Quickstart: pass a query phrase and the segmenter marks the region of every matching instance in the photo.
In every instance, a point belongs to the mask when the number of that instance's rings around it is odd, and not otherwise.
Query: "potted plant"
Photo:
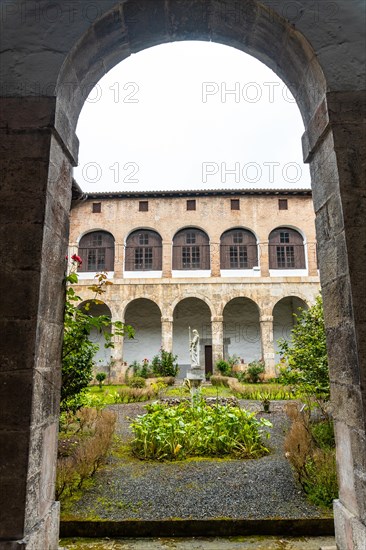
[[[262,399],[261,402],[263,407],[263,411],[267,413],[271,412],[270,411],[270,394],[267,393],[262,395]]]

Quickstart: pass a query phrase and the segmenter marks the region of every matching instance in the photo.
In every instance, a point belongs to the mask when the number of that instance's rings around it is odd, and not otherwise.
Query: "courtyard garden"
[[[214,374],[196,390],[188,380],[177,381],[178,357],[163,349],[151,360],[134,361],[127,370],[124,384],[108,385],[107,373],[93,371],[94,346],[88,337],[93,326],[104,333],[106,346],[113,346],[110,328],[118,335],[133,336],[133,329],[103,316],[93,318],[75,306],[79,299],[72,289],[76,274],[70,273],[69,280],[63,353],[61,409],[56,497],[61,500],[62,520],[155,520],[269,518],[321,518],[329,515],[333,499],[337,496],[334,437],[329,399],[329,384],[321,299],[310,309],[299,313],[290,344],[284,341],[280,342],[282,358],[277,379],[266,379],[262,360],[254,361],[241,370],[235,368],[237,357],[217,362]],[[109,282],[101,275],[93,289],[97,301]]]

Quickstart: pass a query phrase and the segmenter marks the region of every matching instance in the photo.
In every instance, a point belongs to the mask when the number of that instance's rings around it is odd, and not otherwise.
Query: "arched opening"
[[[189,341],[189,328],[198,330],[200,338],[200,366],[204,368],[206,373],[212,372],[212,343],[211,320],[211,312],[209,307],[203,300],[193,297],[182,299],[175,307],[173,317],[173,353],[178,356],[179,372],[179,378],[183,379],[190,368]]]
[[[101,371],[105,371],[105,367],[109,366],[111,359],[111,348],[104,348],[105,340],[103,335],[97,328],[92,328],[90,335],[90,340],[95,344],[99,346],[99,348],[94,356],[95,372]],[[104,315],[112,319],[111,309],[104,303],[97,303],[93,300],[88,300],[81,303],[78,307],[80,309],[85,313],[93,317]],[[110,333],[111,329],[110,327],[106,327],[106,331]]]
[[[189,228],[185,228],[177,232],[173,239],[173,256],[172,269],[178,271],[201,271],[210,269],[210,247],[208,235],[203,231],[194,227]]]
[[[281,227],[272,231],[269,236],[269,268],[275,270],[302,270],[306,269],[306,264],[304,242],[302,235],[297,230],[286,227]]]
[[[256,360],[260,360],[262,355],[259,316],[259,309],[256,303],[248,298],[242,297],[238,297],[233,299],[225,305],[223,312],[224,332],[224,359],[235,355],[242,361],[247,364]]]
[[[364,322],[364,278],[359,276],[365,264],[364,240],[360,238],[364,224],[361,144],[363,128],[359,121],[361,99],[361,75],[359,58],[345,69],[347,56],[342,55],[342,63],[334,63],[351,42],[355,30],[354,47],[358,47],[359,33],[357,8],[343,6],[341,26],[345,47],[336,42],[329,18],[324,19],[324,31],[309,18],[303,18],[299,25],[290,15],[253,0],[240,4],[237,10],[222,10],[222,3],[154,2],[148,0],[137,3],[131,0],[117,5],[110,12],[98,1],[101,16],[93,23],[80,15],[68,21],[70,32],[64,33],[55,21],[53,27],[62,38],[62,48],[53,51],[46,71],[42,62],[52,53],[46,51],[43,30],[37,28],[37,18],[33,18],[34,59],[39,61],[39,72],[25,62],[27,34],[18,37],[20,62],[11,66],[11,74],[15,77],[5,100],[11,105],[6,132],[9,160],[5,189],[7,204],[12,207],[4,211],[13,225],[13,206],[21,191],[31,198],[32,204],[17,205],[17,218],[27,221],[28,226],[14,226],[10,242],[22,243],[24,232],[32,230],[33,249],[28,253],[7,257],[5,286],[10,272],[14,274],[12,280],[18,284],[20,296],[38,296],[33,300],[4,300],[5,320],[12,318],[8,330],[14,344],[6,349],[8,362],[17,378],[28,391],[24,400],[12,399],[14,403],[22,402],[22,424],[9,403],[7,408],[5,438],[14,427],[23,436],[17,440],[17,461],[9,461],[6,469],[11,495],[3,525],[3,539],[13,541],[31,533],[37,548],[45,547],[48,537],[33,533],[34,526],[57,524],[57,508],[52,506],[53,497],[26,494],[27,472],[38,473],[41,488],[54,476],[43,465],[49,462],[57,431],[57,403],[45,422],[38,400],[45,406],[57,393],[57,384],[50,384],[51,391],[40,393],[34,378],[39,374],[39,362],[46,364],[58,356],[63,308],[60,284],[67,229],[64,216],[58,215],[68,207],[71,177],[69,162],[76,163],[77,141],[73,133],[81,107],[94,84],[106,71],[131,53],[159,43],[190,38],[222,42],[253,54],[275,70],[290,87],[297,99],[307,131],[304,137],[304,156],[312,165],[312,175],[320,184],[313,187],[318,221],[318,239],[330,357],[338,440],[341,444],[338,460],[341,476],[341,495],[343,510],[338,508],[339,538],[345,532],[350,539],[365,534],[364,491],[363,487],[365,447],[364,443],[365,423],[361,412],[365,403]],[[44,84],[44,96],[32,91],[27,98],[21,98],[21,81],[27,81],[31,73]],[[32,133],[32,146],[41,162],[35,171],[29,161],[29,139],[24,137],[24,126]],[[53,311],[50,320],[58,327],[53,338],[41,327],[49,311]],[[39,456],[30,456],[31,440],[35,433],[39,434]],[[19,105],[23,106],[24,121],[14,115]],[[51,231],[33,231],[40,221]],[[40,251],[55,250],[54,258],[47,258]],[[24,365],[28,360],[34,372],[24,374]],[[5,23],[16,21],[19,13],[15,10]],[[15,358],[13,349],[21,349],[24,356]],[[22,346],[25,334],[30,338],[25,350]],[[326,83],[318,54],[327,73]],[[15,173],[19,186],[11,184]],[[41,107],[32,113],[33,104]],[[342,257],[342,272],[338,267]],[[48,179],[47,200],[45,191]]]
[[[125,255],[125,272],[132,271],[134,272],[139,271],[162,271],[162,240],[160,235],[156,232],[152,230],[142,228],[131,233],[126,240]]]
[[[161,344],[161,312],[159,306],[151,300],[144,298],[139,298],[132,301],[127,305],[125,313],[125,323],[132,326],[135,330],[135,337],[132,339],[125,338],[123,346],[123,360],[129,365],[135,361],[142,362],[144,358],[151,360],[159,351]]]
[[[294,296],[287,296],[278,301],[273,308],[273,336],[275,355],[275,361],[277,364],[280,359],[278,342],[281,338],[286,341],[291,341],[291,332],[296,323],[296,319],[293,314],[299,314],[299,308],[306,309],[308,308],[307,304],[301,298]]]
[[[114,236],[108,232],[99,230],[86,233],[80,240],[78,250],[78,254],[82,260],[82,264],[79,266],[78,271],[83,272],[91,272],[114,271]]]
[[[253,268],[258,266],[258,254],[257,241],[255,235],[249,230],[241,228],[234,228],[222,233],[220,240],[220,264],[221,274],[226,270],[252,270]]]

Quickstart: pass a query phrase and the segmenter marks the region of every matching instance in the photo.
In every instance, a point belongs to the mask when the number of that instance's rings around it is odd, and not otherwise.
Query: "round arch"
[[[135,361],[140,362],[145,358],[151,360],[153,356],[157,354],[161,346],[161,310],[157,303],[150,299],[141,297],[131,300],[126,306],[124,312],[124,320],[125,324],[130,325],[135,329],[135,335],[133,339],[125,338],[123,346],[123,360],[129,365]]]
[[[256,302],[249,298],[242,296],[238,296],[229,300],[225,305],[223,311],[224,358],[235,355],[240,358],[242,362],[247,363],[260,359],[262,355],[260,325],[260,311]]]
[[[82,260],[82,264],[78,266],[78,271],[83,272],[91,272],[114,271],[115,245],[115,240],[113,235],[109,231],[101,230],[93,230],[91,231],[87,231],[80,239],[78,245],[78,254]]]
[[[202,368],[204,367],[207,372],[212,371],[212,342],[211,319],[211,311],[207,303],[202,299],[195,297],[184,297],[177,302],[173,311],[173,353],[177,355],[180,368],[179,374],[179,378],[185,378],[186,374],[190,367],[189,338],[189,328],[198,330],[200,338],[200,364]],[[208,356],[211,352],[211,357]],[[209,363],[211,359],[211,366]]]
[[[138,4],[133,0],[127,0],[123,4],[119,4],[99,18],[81,37],[71,50],[61,68],[56,85],[56,92],[62,106],[69,116],[71,128],[75,130],[79,114],[86,98],[95,84],[109,70],[131,54],[153,46],[173,41],[186,40],[212,41],[234,47],[255,57],[269,67],[285,82],[297,101],[304,123],[308,122],[326,92],[326,84],[322,69],[311,46],[302,34],[285,19],[255,0],[250,0],[243,4],[234,3],[225,10],[218,4],[197,2],[189,4],[189,8],[184,9],[179,0],[172,0],[162,3],[154,3],[149,0],[141,0]],[[73,83],[73,96],[70,102],[70,83]],[[150,26],[153,18],[154,25]]]
[[[103,368],[108,366],[111,360],[111,348],[104,348],[105,341],[103,336],[98,329],[92,328],[89,338],[95,344],[99,346],[99,347],[94,356],[95,370],[103,370]],[[112,315],[111,310],[106,303],[97,303],[93,300],[84,300],[78,305],[78,309],[93,317],[104,315],[112,319]],[[107,326],[106,332],[111,332],[111,328]]]
[[[220,237],[220,266],[221,270],[246,269],[251,269],[256,266],[258,266],[258,240],[254,232],[248,229],[239,227],[235,227],[225,230]]]
[[[307,309],[308,305],[305,300],[297,296],[292,295],[283,297],[277,301],[272,310],[273,322],[273,338],[275,354],[275,363],[279,362],[280,358],[278,341],[282,339],[286,341],[291,341],[291,332],[296,323],[296,319],[294,315],[298,313],[300,308]]]

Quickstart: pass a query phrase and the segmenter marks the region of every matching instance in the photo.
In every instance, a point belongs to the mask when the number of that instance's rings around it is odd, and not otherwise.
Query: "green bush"
[[[265,371],[265,365],[263,360],[258,360],[260,361],[253,361],[249,364],[245,374],[246,374],[247,380],[251,383],[258,383],[260,380],[260,375],[264,373]]]
[[[318,447],[322,449],[335,448],[335,443],[334,426],[332,421],[328,420],[324,420],[311,425],[311,433]]]
[[[178,373],[179,369],[177,361],[177,355],[174,355],[170,352],[161,349],[159,354],[154,356],[151,363],[153,374],[158,377],[175,377]]]
[[[131,425],[135,436],[132,445],[132,451],[134,455],[141,459],[170,460],[181,459],[192,456],[225,456],[229,455],[244,458],[257,458],[269,452],[268,448],[262,443],[262,436],[270,437],[268,432],[264,433],[264,427],[270,427],[271,423],[263,419],[257,420],[255,415],[239,408],[225,405],[208,406],[199,394],[192,402],[185,402],[173,407],[157,403],[148,406],[148,413],[137,418]]]
[[[303,481],[303,486],[305,491],[308,495],[309,500],[315,504],[331,508],[334,499],[338,498],[338,487],[336,469],[336,462],[335,449],[319,449],[314,452],[312,456],[307,459],[305,466],[305,477]]]
[[[216,368],[220,373],[223,376],[229,376],[231,373],[232,368],[230,364],[226,361],[224,360],[220,360],[216,362]]]
[[[139,362],[135,360],[128,368],[125,376],[127,381],[130,375],[130,371],[132,371],[132,376],[136,377],[140,377],[146,379],[152,376],[153,372],[151,367],[147,359],[146,359],[141,363],[139,363]]]
[[[106,373],[102,372],[100,372],[96,374],[96,377],[95,377],[99,384],[99,388],[102,388],[103,383],[107,376]]]
[[[128,380],[128,386],[132,388],[143,388],[146,386],[146,382],[144,378],[139,376],[134,376]]]

